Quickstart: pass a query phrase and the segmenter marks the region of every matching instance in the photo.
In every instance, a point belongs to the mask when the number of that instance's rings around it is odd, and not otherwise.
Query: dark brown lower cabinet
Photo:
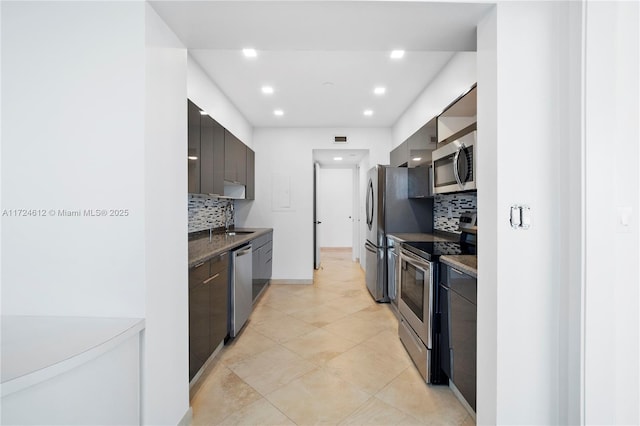
[[[440,355],[442,370],[455,385],[472,409],[476,410],[476,380],[477,330],[477,280],[470,276],[448,265],[440,264],[439,308],[441,320]]]
[[[272,259],[273,237],[273,232],[268,232],[270,233],[260,236],[251,242],[253,248],[252,267],[252,279],[253,289],[252,293],[253,301],[255,302],[257,298],[270,281],[272,274]]]
[[[189,272],[189,381],[193,378],[218,346],[226,338],[228,331],[228,253],[224,254],[191,268]]]

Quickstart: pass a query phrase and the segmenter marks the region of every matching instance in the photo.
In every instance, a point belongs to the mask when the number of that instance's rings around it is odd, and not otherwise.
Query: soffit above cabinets
[[[150,1],[152,6],[186,46],[192,59],[199,64],[213,81],[254,127],[391,127],[457,51],[476,51],[476,24],[492,5],[485,3],[390,1]],[[402,48],[407,54],[400,60],[389,59],[390,50]],[[256,48],[256,58],[245,58],[240,50],[248,47]],[[373,91],[376,86],[386,87],[384,95],[375,95]],[[273,94],[265,95],[260,89],[266,85],[273,87]],[[276,108],[284,111],[280,117],[273,114]],[[364,116],[365,109],[373,111],[372,115]]]

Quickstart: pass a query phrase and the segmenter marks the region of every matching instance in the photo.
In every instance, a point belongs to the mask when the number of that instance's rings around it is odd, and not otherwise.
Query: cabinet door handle
[[[201,263],[200,263],[196,265],[193,267],[194,269],[202,266],[207,262],[203,262]]]
[[[464,275],[465,274],[461,271],[457,269],[452,267],[451,269],[453,269],[451,270],[460,274]]]
[[[203,284],[207,284],[211,281],[219,277],[220,275],[220,273],[218,273],[204,281]]]

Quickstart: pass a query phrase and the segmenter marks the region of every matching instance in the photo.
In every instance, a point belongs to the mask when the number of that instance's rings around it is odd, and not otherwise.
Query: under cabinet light
[[[198,160],[198,157],[196,156],[188,156],[188,160]]]
[[[205,111],[202,111],[201,109],[200,114],[201,115],[207,115],[209,114]]]
[[[263,86],[261,89],[262,93],[265,94],[273,94],[274,92],[274,91],[273,87],[269,86]]]
[[[384,87],[375,87],[374,90],[374,94],[378,95],[382,95],[386,93],[386,88]]]
[[[404,56],[405,52],[404,50],[393,50],[390,55],[390,58],[393,59],[400,59]]]
[[[413,160],[411,161],[420,161],[423,159],[420,157],[416,157],[411,159]]]
[[[341,161],[344,159],[341,157],[334,157],[333,160],[337,161]]]

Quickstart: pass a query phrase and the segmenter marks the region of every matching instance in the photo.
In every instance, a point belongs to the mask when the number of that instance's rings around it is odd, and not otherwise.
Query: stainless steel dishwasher
[[[230,337],[236,337],[246,322],[251,313],[252,309],[252,245],[250,244],[241,247],[231,252],[231,290]]]

